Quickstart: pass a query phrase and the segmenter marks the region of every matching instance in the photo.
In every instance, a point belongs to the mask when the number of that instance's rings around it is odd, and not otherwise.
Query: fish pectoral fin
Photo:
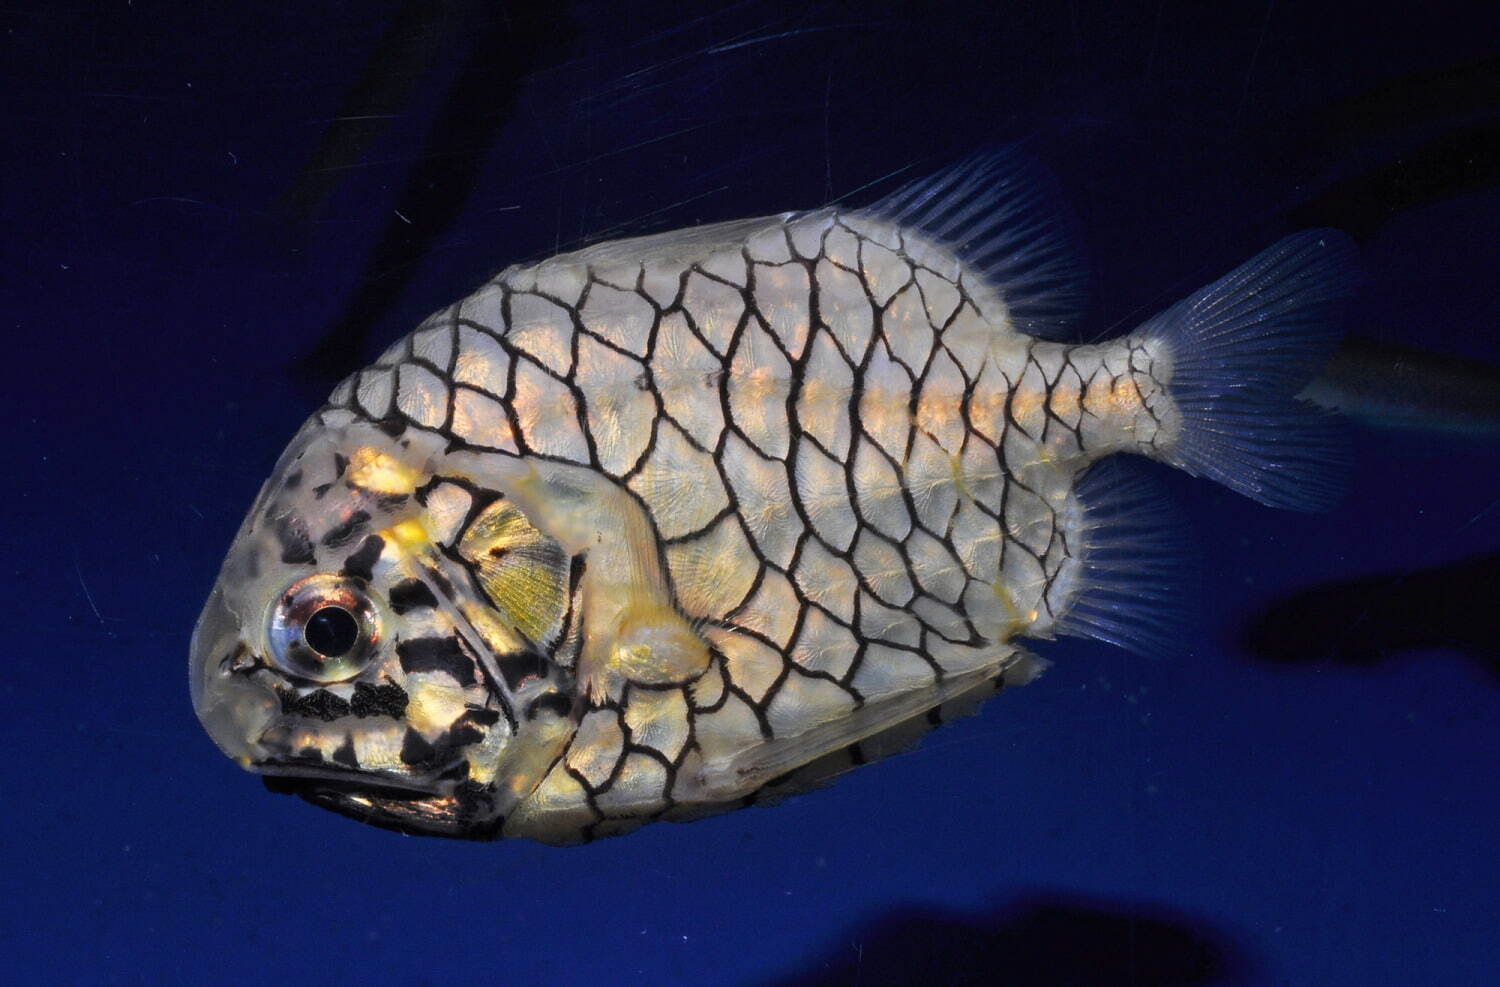
[[[494,568],[492,583],[503,588],[515,583],[519,611],[532,612],[536,601],[566,600],[564,577],[571,572],[571,557],[582,557],[580,586],[583,602],[583,638],[578,660],[578,679],[593,704],[619,699],[627,682],[651,687],[688,683],[709,667],[709,647],[673,602],[670,582],[658,551],[658,536],[644,506],[619,484],[593,470],[557,464],[504,460],[502,464],[514,474],[503,478],[506,496],[520,508],[516,520],[499,514],[484,548],[517,546],[541,549],[556,543],[558,550],[542,560],[549,564],[516,569]],[[559,622],[553,617],[544,626],[555,631]]]
[[[607,698],[619,699],[625,683],[653,686],[685,684],[701,676],[708,667],[710,658],[707,643],[694,632],[688,621],[667,602],[647,593],[641,593],[617,611],[614,621],[606,623],[607,633],[597,633],[585,622],[586,637],[579,663],[581,680],[592,702],[601,703]]]
[[[693,632],[687,621],[671,607],[652,602],[643,606],[637,605],[622,613],[611,655],[611,662],[628,680],[650,685],[685,684],[702,675],[709,665],[709,652],[706,642]]]

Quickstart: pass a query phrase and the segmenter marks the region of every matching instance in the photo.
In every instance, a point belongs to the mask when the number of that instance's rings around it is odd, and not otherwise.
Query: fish
[[[1357,285],[1352,241],[1332,228],[1296,233],[1116,339],[1076,343],[1080,271],[1047,179],[1016,151],[987,151],[857,209],[837,205],[613,241],[505,270],[431,317],[339,386],[290,441],[234,538],[191,639],[189,669],[194,710],[217,747],[276,791],[397,832],[482,840],[517,837],[563,846],[782,799],[897,751],[1003,690],[1030,682],[1046,667],[1026,641],[1074,635],[1150,652],[1173,635],[1175,519],[1128,461],[1147,458],[1215,481],[1272,507],[1316,511],[1334,502],[1345,465],[1336,419],[1296,397],[1339,342],[1338,311]]]

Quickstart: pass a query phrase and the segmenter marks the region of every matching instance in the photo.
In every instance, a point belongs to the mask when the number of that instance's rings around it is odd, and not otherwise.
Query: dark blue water
[[[1276,513],[1199,481],[1166,477],[1199,554],[1197,622],[1181,631],[1181,654],[1147,659],[1081,642],[1049,648],[1051,672],[921,746],[792,802],[567,850],[398,837],[272,794],[221,756],[195,722],[185,680],[188,637],[224,551],[274,457],[323,392],[413,323],[507,262],[544,256],[601,232],[636,232],[818,205],[907,167],[920,171],[994,141],[1022,139],[1069,191],[1094,273],[1091,330],[1124,329],[1295,228],[1340,225],[1361,241],[1370,285],[1352,326],[1357,335],[1500,363],[1500,49],[1485,5],[1427,3],[1385,23],[1339,4],[884,4],[566,4],[557,12],[456,3],[160,4],[137,2],[9,7],[1,14],[6,128],[0,195],[7,351],[5,579],[0,934],[7,976],[93,982],[782,983],[1478,984],[1498,967],[1500,660],[1493,634],[1500,590],[1500,448],[1491,440],[1358,430],[1356,479],[1345,505],[1323,516]]]

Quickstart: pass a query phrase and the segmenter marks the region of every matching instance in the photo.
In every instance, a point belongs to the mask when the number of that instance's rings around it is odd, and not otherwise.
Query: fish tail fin
[[[1349,462],[1340,419],[1297,398],[1298,393],[1327,360],[1340,339],[1338,309],[1358,284],[1352,240],[1338,230],[1316,229],[1288,236],[1241,266],[1145,323],[1131,336],[1162,351],[1168,369],[1162,374],[1181,421],[1176,436],[1157,453],[1157,458],[1197,476],[1207,477],[1269,506],[1308,511],[1327,509],[1344,490]]]

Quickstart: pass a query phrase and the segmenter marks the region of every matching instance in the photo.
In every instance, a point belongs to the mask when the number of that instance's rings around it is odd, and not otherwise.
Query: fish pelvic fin
[[[1165,383],[1179,417],[1176,434],[1154,451],[1155,457],[1197,476],[1207,477],[1269,506],[1306,511],[1325,510],[1340,498],[1348,480],[1349,458],[1341,419],[1296,397],[1325,363],[1340,340],[1340,308],[1359,283],[1352,240],[1335,229],[1315,229],[1288,236],[1246,263],[1144,323],[1131,337],[1160,355],[1156,376]]]

